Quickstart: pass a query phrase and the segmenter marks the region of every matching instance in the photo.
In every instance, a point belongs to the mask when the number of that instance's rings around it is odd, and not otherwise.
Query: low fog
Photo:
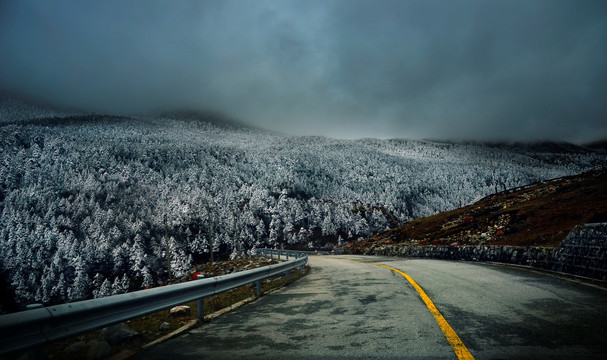
[[[99,112],[133,114],[180,109],[217,111],[253,125],[291,134],[330,136],[340,138],[438,138],[486,140],[527,140],[544,139],[586,142],[607,137],[607,2],[603,1],[372,1],[113,1],[52,1],[0,1],[0,89],[57,105]]]

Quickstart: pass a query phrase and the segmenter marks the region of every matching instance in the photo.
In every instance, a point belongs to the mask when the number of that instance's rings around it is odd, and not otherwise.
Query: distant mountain
[[[162,124],[162,119],[167,119],[181,121],[194,125],[211,125],[218,128],[229,130],[262,130],[215,111],[178,110],[161,112],[152,114],[127,116],[118,114],[100,114],[62,108],[10,94],[5,92],[0,92],[0,124],[29,124],[45,126],[61,126],[78,124],[113,123],[121,121],[140,122],[144,125],[155,125]]]
[[[601,141],[597,141],[585,144],[584,146],[589,149],[597,150],[601,150],[607,152],[607,140],[599,140]]]
[[[540,142],[515,143],[509,146],[513,149],[519,149],[525,152],[548,153],[564,153],[568,154],[581,153],[586,153],[589,151],[605,150],[599,147],[584,145],[578,145],[566,142],[558,141],[538,141]]]
[[[210,124],[220,128],[226,129],[237,130],[242,129],[259,130],[261,129],[249,125],[218,112],[211,111],[182,110],[178,111],[174,111],[160,112],[157,117],[166,118],[192,122],[195,123]]]
[[[607,169],[600,169],[580,174],[546,181],[501,192],[464,207],[423,218],[410,221],[403,225],[374,236],[364,241],[351,245],[356,248],[365,248],[380,244],[447,245],[501,245],[524,246],[558,246],[576,225],[598,222],[607,222]]]
[[[22,97],[17,96],[4,92],[0,92],[0,124],[13,123],[32,120],[36,119],[47,118],[62,117],[78,115],[82,115],[83,113],[75,110],[63,109],[47,104]]]
[[[490,148],[503,149],[509,151],[514,151],[522,153],[549,153],[553,154],[560,153],[566,153],[570,154],[575,153],[587,153],[588,151],[603,150],[607,150],[607,140],[599,141],[580,145],[562,141],[555,141],[545,140],[541,141],[513,142],[495,142],[473,141],[457,141],[435,140],[426,140],[430,142],[457,145],[469,145],[484,146]]]

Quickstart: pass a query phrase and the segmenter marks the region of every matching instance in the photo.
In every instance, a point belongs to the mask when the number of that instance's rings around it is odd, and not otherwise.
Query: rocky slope
[[[359,249],[391,244],[414,245],[501,245],[524,246],[558,246],[565,238],[574,226],[592,222],[607,222],[607,169],[600,169],[573,176],[560,178],[512,189],[486,197],[475,203],[464,207],[408,222],[404,225],[348,246]]]

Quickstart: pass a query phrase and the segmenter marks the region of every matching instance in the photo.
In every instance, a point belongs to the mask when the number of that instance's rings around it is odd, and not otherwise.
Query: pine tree
[[[129,279],[125,273],[121,279],[119,276],[115,277],[114,281],[111,286],[111,295],[121,294],[123,293],[127,293],[129,289]]]
[[[69,301],[85,300],[89,298],[91,293],[91,283],[89,277],[83,269],[77,271],[73,284],[69,287],[67,295]]]
[[[94,295],[95,298],[99,298],[106,297],[112,295],[112,284],[109,279],[106,278],[101,285],[101,286],[98,291],[95,292]]]
[[[51,293],[51,302],[55,303],[59,303],[64,302],[67,300],[67,284],[63,273],[61,273],[57,282],[53,287]]]
[[[142,283],[142,287],[146,288],[149,287],[153,286],[153,278],[148,268],[146,267],[144,267],[141,272],[142,272],[143,279]]]

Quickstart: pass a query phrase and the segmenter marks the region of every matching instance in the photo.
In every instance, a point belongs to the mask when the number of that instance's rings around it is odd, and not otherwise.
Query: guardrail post
[[[197,300],[197,320],[200,322],[204,321],[204,298],[201,298]]]
[[[281,255],[280,251],[277,252],[278,256],[278,261],[280,261],[280,257]]]
[[[256,283],[256,296],[258,297],[260,296],[262,291],[261,280],[257,280]]]
[[[304,266],[300,266],[299,271],[300,269],[300,276],[304,274]]]
[[[287,283],[288,283],[290,279],[290,274],[288,270],[286,273],[285,271],[285,278]]]
[[[200,322],[204,321],[204,297],[197,300],[197,320]],[[197,281],[198,280],[204,279],[204,275],[198,274],[196,277]]]

